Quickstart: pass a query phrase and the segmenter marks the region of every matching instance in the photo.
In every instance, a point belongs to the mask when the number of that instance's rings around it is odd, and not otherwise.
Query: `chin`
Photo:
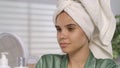
[[[68,55],[69,51],[65,50],[62,50],[63,53],[67,53]]]
[[[70,49],[68,48],[61,48],[61,49],[63,53],[68,53],[66,54],[70,53]]]

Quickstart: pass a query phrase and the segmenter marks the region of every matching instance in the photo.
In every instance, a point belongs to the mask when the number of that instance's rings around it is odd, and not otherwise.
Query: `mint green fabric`
[[[36,65],[36,68],[67,68],[68,58],[68,56],[67,55],[63,55],[51,54],[47,54],[49,55],[45,55],[41,57],[41,58]],[[92,52],[89,56],[89,57],[86,63],[85,68],[118,68],[117,64],[111,59],[97,59],[93,56]]]

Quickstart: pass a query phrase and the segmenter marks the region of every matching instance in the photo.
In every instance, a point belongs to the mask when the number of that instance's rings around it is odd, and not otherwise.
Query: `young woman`
[[[82,0],[78,1],[68,0],[59,0],[58,3],[58,9],[55,15],[54,19],[55,25],[57,32],[57,39],[62,51],[67,54],[64,55],[52,54],[45,55],[41,57],[41,58],[36,65],[36,68],[118,68],[118,67],[114,61],[112,59],[112,53],[111,40],[115,30],[115,21],[114,16],[113,16],[109,7],[109,0],[106,4],[106,0]]]

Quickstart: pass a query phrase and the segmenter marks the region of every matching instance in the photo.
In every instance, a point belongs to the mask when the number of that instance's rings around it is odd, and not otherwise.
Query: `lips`
[[[60,43],[61,48],[65,48],[71,43]]]

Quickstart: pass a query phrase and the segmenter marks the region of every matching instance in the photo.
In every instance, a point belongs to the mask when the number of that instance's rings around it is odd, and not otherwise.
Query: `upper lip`
[[[63,44],[71,44],[69,43],[63,42],[59,43],[62,45]]]

